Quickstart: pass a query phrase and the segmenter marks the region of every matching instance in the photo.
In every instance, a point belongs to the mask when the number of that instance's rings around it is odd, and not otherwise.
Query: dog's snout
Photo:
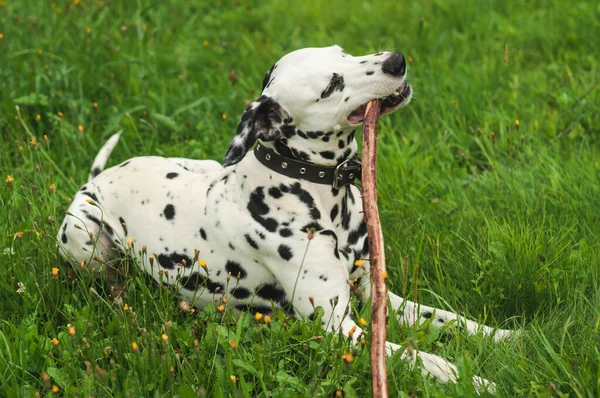
[[[404,75],[406,71],[406,61],[403,53],[395,52],[390,55],[383,63],[382,67],[382,71],[387,74],[393,76],[399,77]]]

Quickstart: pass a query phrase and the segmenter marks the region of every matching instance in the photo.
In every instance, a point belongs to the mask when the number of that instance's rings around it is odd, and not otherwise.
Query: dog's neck
[[[316,165],[327,166],[336,166],[355,156],[357,152],[357,144],[354,137],[355,129],[351,128],[345,130],[333,131],[303,131],[291,125],[285,125],[281,127],[282,133],[279,138],[272,142],[264,142],[265,146],[269,147],[281,155]]]

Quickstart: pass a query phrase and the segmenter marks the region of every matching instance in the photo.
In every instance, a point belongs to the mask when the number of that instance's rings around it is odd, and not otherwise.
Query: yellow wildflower
[[[51,270],[52,275],[55,277],[57,277],[59,273],[59,269],[57,267],[53,267]]]
[[[357,328],[356,324],[355,326],[354,324],[353,326],[349,332],[348,333],[348,337],[352,338]]]
[[[367,324],[366,320],[363,320],[365,319],[361,317],[359,320],[359,324],[363,327],[367,326]]]
[[[258,321],[262,319],[263,315],[262,313],[258,312],[256,312],[255,315],[255,320]]]
[[[353,359],[353,355],[352,354],[345,351],[344,350],[344,355],[342,357],[344,361],[348,364],[352,363]]]

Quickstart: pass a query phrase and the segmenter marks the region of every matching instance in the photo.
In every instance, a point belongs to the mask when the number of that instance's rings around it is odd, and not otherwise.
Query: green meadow
[[[491,326],[521,331],[514,339],[497,344],[482,336],[468,336],[457,328],[440,331],[428,323],[406,328],[389,317],[388,340],[445,357],[459,366],[459,383],[445,385],[425,376],[395,355],[388,360],[390,397],[476,396],[470,377],[477,374],[497,383],[499,397],[594,397],[600,395],[600,240],[600,3],[593,1],[362,1],[222,0],[218,1],[0,0],[0,397],[70,396],[235,397],[367,397],[372,393],[368,344],[355,347],[320,328],[320,321],[294,320],[281,311],[267,319],[210,306],[204,310],[181,307],[173,289],[153,286],[133,261],[125,260],[126,300],[115,304],[94,279],[63,263],[56,248],[55,234],[76,191],[85,182],[95,154],[113,132],[124,131],[108,166],[142,154],[222,160],[246,102],[259,96],[263,75],[279,57],[297,48],[340,44],[349,54],[360,55],[385,50],[403,51],[409,60],[408,79],[416,91],[411,105],[380,120],[378,163],[379,205],[385,238],[389,288],[418,302],[454,311]],[[354,316],[370,319],[367,305]]]

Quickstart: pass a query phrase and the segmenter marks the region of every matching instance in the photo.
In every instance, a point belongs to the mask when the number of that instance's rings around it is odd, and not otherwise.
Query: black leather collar
[[[306,180],[315,183],[327,185],[331,185],[334,189],[338,189],[345,185],[353,183],[355,179],[361,180],[361,164],[358,158],[349,159],[342,163],[336,166],[321,166],[301,161],[280,155],[273,150],[264,146],[259,142],[254,149],[254,153],[256,157],[263,165],[276,172],[292,178]]]

